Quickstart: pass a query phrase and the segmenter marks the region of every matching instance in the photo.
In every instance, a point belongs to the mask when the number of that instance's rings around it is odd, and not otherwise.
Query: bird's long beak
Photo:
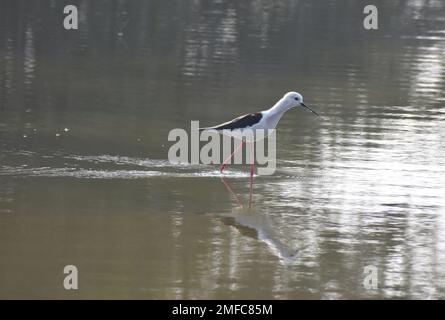
[[[319,116],[319,114],[313,110],[303,103],[301,103],[302,106],[307,109],[311,112],[318,116]]]

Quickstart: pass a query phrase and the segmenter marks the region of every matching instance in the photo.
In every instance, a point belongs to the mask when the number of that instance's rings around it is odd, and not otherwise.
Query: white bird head
[[[282,99],[285,103],[288,108],[297,107],[301,107],[306,109],[310,111],[318,116],[318,114],[307,106],[308,105],[305,105],[303,101],[303,97],[300,93],[296,92],[289,92],[284,95]]]

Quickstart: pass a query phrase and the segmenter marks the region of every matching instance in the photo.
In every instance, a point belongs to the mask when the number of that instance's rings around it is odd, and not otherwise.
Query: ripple
[[[178,178],[185,177],[220,177],[221,175],[217,165],[214,166],[208,165],[181,163],[176,164],[163,159],[150,159],[134,157],[107,155],[96,155],[98,156],[67,154],[69,155],[40,155],[36,153],[27,151],[9,152],[9,160],[5,159],[5,163],[17,161],[16,157],[20,157],[22,165],[3,165],[0,169],[0,176],[41,177],[67,177],[87,179],[137,179],[155,177],[174,177]],[[225,171],[224,176],[232,178],[242,178],[247,176],[246,172],[231,168]],[[49,165],[35,166],[31,166],[26,164],[31,157],[34,163],[46,163]],[[52,166],[53,161],[58,164],[63,163],[67,166],[62,167]],[[69,163],[70,160],[74,160],[74,163]],[[98,168],[91,168],[93,166]]]

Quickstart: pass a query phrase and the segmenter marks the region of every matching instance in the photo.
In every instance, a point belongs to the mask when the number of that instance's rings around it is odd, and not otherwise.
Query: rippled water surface
[[[77,1],[80,18],[77,32],[62,29],[63,1],[7,1],[0,1],[0,298],[302,298],[445,298],[445,3],[441,1],[378,1],[379,30],[363,30],[363,1]],[[216,165],[170,164],[167,157],[169,147],[168,132],[174,128],[190,128],[190,119],[209,126],[269,106],[290,89],[299,91],[321,117],[297,109],[286,112],[277,129],[277,170],[273,176],[255,176],[252,210],[244,209],[249,197],[248,167],[229,165],[222,179]],[[63,290],[63,266],[75,264],[79,271],[79,291]],[[365,266],[377,267],[378,289],[365,289]]]

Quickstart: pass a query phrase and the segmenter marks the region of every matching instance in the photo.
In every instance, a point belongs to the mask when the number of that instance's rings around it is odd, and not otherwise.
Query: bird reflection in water
[[[251,207],[252,191],[250,191],[249,199],[249,208],[245,207],[240,197],[236,193],[228,181],[223,177],[221,177],[221,181],[226,188],[233,197],[238,205],[237,207],[233,208],[231,212],[223,215],[222,222],[226,225],[236,228],[242,235],[247,236],[265,243],[273,253],[283,261],[288,262],[295,261],[301,248],[294,248],[288,244],[288,243],[279,232],[279,226],[272,220],[268,214]]]
[[[244,208],[244,206],[240,198],[233,189],[228,181],[222,176],[220,178],[223,184],[229,192],[232,195],[239,206],[240,208]],[[253,193],[252,188],[250,188],[249,193],[249,208],[251,208],[252,196]]]

